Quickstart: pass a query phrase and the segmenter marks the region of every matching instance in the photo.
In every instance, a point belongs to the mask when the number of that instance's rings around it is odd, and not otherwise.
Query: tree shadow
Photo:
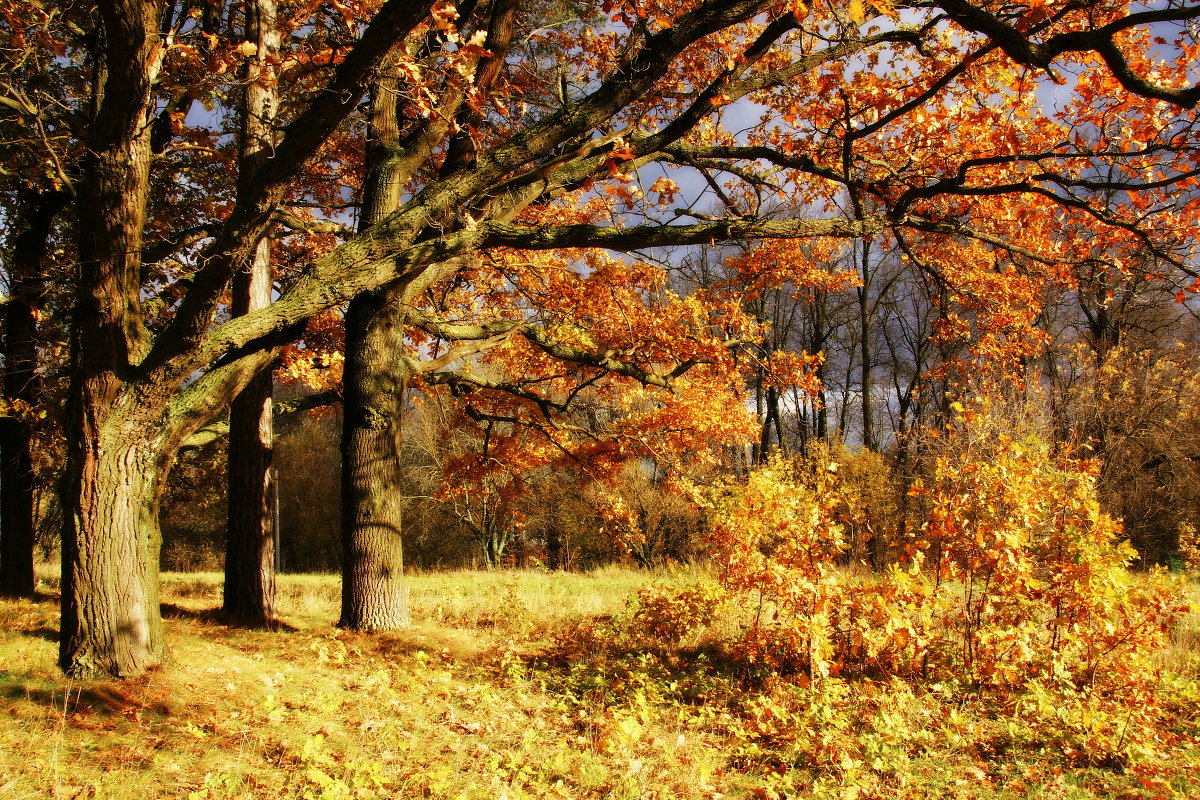
[[[204,623],[224,625],[228,621],[220,608],[209,608],[198,610],[191,609],[170,603],[160,603],[160,613],[163,619],[178,620],[185,620]]]
[[[372,634],[363,634],[363,639],[358,644],[373,647],[374,652],[381,656],[387,657],[402,656],[410,656],[420,652],[426,652],[439,649],[439,643],[418,637],[391,633],[376,633]]]
[[[0,600],[20,601],[24,600],[36,605],[48,604],[52,602],[56,604],[60,602],[61,597],[60,593],[53,591],[39,591],[35,590],[32,594],[4,595],[0,595]]]
[[[449,635],[444,632],[431,631],[415,627],[409,627],[389,631],[359,632],[347,631],[342,634],[343,641],[354,646],[358,651],[386,658],[397,658],[410,657],[422,653],[442,662],[458,662],[475,663],[489,659],[494,648],[483,646],[473,637]]]
[[[94,685],[59,688],[46,688],[14,683],[0,688],[0,696],[10,701],[25,700],[55,711],[70,719],[77,727],[88,727],[87,717],[93,715],[110,719],[123,718],[140,723],[143,714],[148,714],[161,718],[170,716],[175,712],[165,699],[151,697],[144,682],[127,680]]]
[[[275,632],[295,632],[299,629],[279,619],[270,620],[264,625],[257,625],[244,623],[236,619],[220,608],[209,608],[198,610],[191,609],[169,603],[160,603],[160,614],[165,619],[173,619],[184,620],[220,626],[240,630]]]
[[[36,638],[51,642],[58,642],[60,638],[60,629],[48,626],[40,626],[34,628],[17,631],[20,635],[30,638]]]

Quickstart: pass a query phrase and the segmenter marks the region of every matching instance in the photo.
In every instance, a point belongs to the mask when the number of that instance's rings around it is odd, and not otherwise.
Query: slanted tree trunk
[[[35,512],[35,478],[32,461],[32,423],[28,410],[38,401],[40,387],[37,372],[37,313],[45,287],[42,271],[42,261],[54,218],[69,199],[63,192],[24,189],[19,192],[8,272],[10,298],[5,305],[4,370],[4,395],[11,405],[8,414],[0,418],[0,595],[31,597],[35,591],[34,558],[36,517]]]
[[[228,518],[223,610],[239,624],[267,627],[275,617],[275,538],[271,480],[273,457],[272,375],[269,368],[256,375],[231,404],[228,455]],[[275,137],[273,122],[278,105],[275,76],[280,36],[274,0],[253,0],[246,4],[246,37],[258,46],[254,59],[248,66],[242,116],[242,136],[239,187],[242,195],[254,181],[260,165],[271,155]],[[232,312],[235,317],[270,305],[272,298],[271,239],[265,236],[257,243],[254,254],[234,278]]]

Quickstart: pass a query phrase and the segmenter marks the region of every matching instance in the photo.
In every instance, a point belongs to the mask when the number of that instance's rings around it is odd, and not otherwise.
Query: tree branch
[[[234,210],[205,254],[191,288],[169,327],[159,339],[144,364],[147,371],[166,369],[177,359],[187,363],[174,370],[188,373],[190,365],[189,351],[201,340],[217,309],[221,294],[231,277],[271,221],[272,212],[299,170],[318,150],[337,126],[356,108],[375,71],[392,47],[425,20],[434,0],[388,0],[365,29],[359,41],[336,70],[332,79],[298,118],[288,125],[272,155],[259,169],[252,187],[240,193]]]
[[[1200,103],[1200,86],[1178,89],[1161,86],[1137,74],[1115,43],[1116,35],[1130,28],[1164,22],[1185,21],[1200,18],[1200,6],[1186,5],[1130,14],[1098,28],[1080,31],[1071,31],[1053,35],[1041,43],[1034,41],[1008,22],[964,0],[937,0],[937,4],[957,23],[965,29],[986,35],[1015,62],[1048,71],[1056,57],[1068,52],[1094,52],[1101,56],[1122,86],[1131,93],[1147,98],[1160,100],[1185,108],[1190,108]]]
[[[278,422],[308,411],[329,406],[341,401],[342,397],[341,392],[335,388],[284,401],[275,401],[272,405],[274,421]],[[180,450],[197,449],[227,437],[229,433],[229,423],[227,419],[209,424],[192,434],[181,445]]]

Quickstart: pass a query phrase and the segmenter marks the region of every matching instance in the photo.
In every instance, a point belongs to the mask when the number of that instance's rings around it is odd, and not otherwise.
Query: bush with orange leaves
[[[1119,539],[1120,526],[1098,509],[1093,465],[1055,456],[1036,437],[1017,442],[1003,436],[972,436],[970,421],[959,420],[962,443],[938,460],[929,484],[915,488],[925,510],[923,523],[896,544],[901,557],[884,571],[872,574],[846,567],[845,520],[855,507],[838,482],[838,466],[827,449],[804,462],[776,459],[741,483],[726,485],[714,494],[712,536],[718,550],[722,585],[743,607],[746,618],[735,647],[742,658],[808,681],[827,676],[865,674],[960,680],[976,685],[1021,685],[1033,678],[1084,685],[1141,687],[1157,674],[1154,656],[1168,645],[1171,627],[1189,610],[1177,583],[1164,574],[1132,575],[1127,568],[1135,553]]]

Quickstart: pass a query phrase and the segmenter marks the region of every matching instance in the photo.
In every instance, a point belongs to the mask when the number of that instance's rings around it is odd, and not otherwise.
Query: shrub
[[[674,647],[679,645],[687,636],[710,627],[720,614],[724,595],[719,586],[711,583],[699,582],[680,586],[662,586],[652,585],[639,590],[633,603],[633,609],[631,629],[661,644]]]
[[[897,560],[888,569],[866,577],[838,565],[850,545],[844,522],[857,508],[838,480],[839,467],[826,450],[805,461],[774,460],[741,483],[719,488],[712,504],[714,543],[721,554],[722,582],[749,612],[736,647],[742,657],[782,672],[803,673],[811,678],[856,673],[949,678],[981,685],[1015,685],[1037,676],[1079,684],[1134,685],[1156,673],[1152,656],[1168,645],[1169,629],[1186,609],[1172,580],[1159,573],[1135,578],[1127,571],[1134,551],[1118,539],[1120,527],[1098,509],[1094,465],[1053,456],[1035,437],[1017,443],[1000,435],[987,442],[963,433],[967,445],[938,459],[929,487],[916,486],[926,511],[921,525],[896,544]]]

